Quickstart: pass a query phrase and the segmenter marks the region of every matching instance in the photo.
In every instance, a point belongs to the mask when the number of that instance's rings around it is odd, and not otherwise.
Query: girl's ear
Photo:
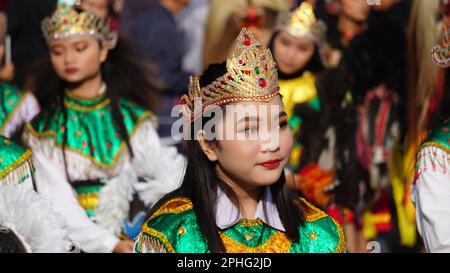
[[[197,138],[200,146],[202,150],[211,162],[212,161],[216,161],[218,160],[217,151],[217,145],[211,141],[207,141],[205,138],[205,132],[202,130],[200,130],[197,134]]]
[[[109,50],[109,48],[106,42],[101,42],[100,45],[100,63],[104,63],[106,60],[108,56]]]

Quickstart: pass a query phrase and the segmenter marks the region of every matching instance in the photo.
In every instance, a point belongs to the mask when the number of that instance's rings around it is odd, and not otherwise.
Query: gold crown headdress
[[[81,11],[79,12],[69,5],[64,3],[58,5],[56,10],[51,17],[45,18],[42,23],[42,30],[45,38],[48,44],[55,40],[63,39],[75,36],[83,36],[85,35],[97,37],[99,39],[108,43],[109,48],[114,48],[117,41],[117,32],[111,31],[108,25],[105,21],[93,14],[85,11]]]
[[[237,44],[232,56],[226,62],[227,73],[220,77],[210,84],[200,89],[199,78],[190,76],[189,95],[182,95],[181,102],[185,105],[184,109],[184,113],[191,122],[213,107],[230,103],[256,101],[268,102],[273,97],[279,93],[279,88],[277,68],[272,56],[270,50],[262,46],[246,28],[243,28],[240,33],[237,39]]]
[[[313,6],[309,3],[303,2],[300,6],[291,12],[287,12],[280,14],[277,24],[277,30],[285,31],[294,36],[299,37],[303,37],[307,35],[311,36],[316,42],[320,43],[324,41],[326,30],[326,25],[321,21],[316,19]]]

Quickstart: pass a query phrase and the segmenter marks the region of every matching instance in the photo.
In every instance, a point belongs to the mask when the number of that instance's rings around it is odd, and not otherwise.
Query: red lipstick
[[[281,160],[272,160],[264,162],[260,164],[258,164],[265,168],[268,169],[275,169],[279,167]]]
[[[66,68],[65,71],[67,74],[74,74],[78,72],[79,70],[76,68]]]

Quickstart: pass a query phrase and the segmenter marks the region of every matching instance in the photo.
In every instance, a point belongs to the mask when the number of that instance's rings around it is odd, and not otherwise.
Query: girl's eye
[[[87,47],[87,45],[85,44],[80,44],[76,46],[76,50],[79,52],[80,52],[84,51]]]
[[[254,126],[250,127],[246,127],[244,130],[245,133],[253,133],[257,132],[258,128],[257,126]]]
[[[284,39],[281,39],[281,44],[285,46],[289,46],[289,44],[290,44],[288,40]]]
[[[288,120],[285,118],[281,120],[275,125],[279,125],[276,127],[282,129],[288,126],[289,124]]]
[[[308,47],[308,46],[298,46],[298,48],[299,50],[305,52],[306,50],[307,52],[309,48]]]
[[[280,128],[286,128],[284,127],[288,126],[288,121],[286,120],[284,120],[279,123]]]
[[[52,54],[58,56],[59,56],[63,53],[63,49],[56,47],[57,48],[52,48],[51,51]]]

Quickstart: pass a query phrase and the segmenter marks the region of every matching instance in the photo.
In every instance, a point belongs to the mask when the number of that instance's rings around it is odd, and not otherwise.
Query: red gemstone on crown
[[[265,88],[267,86],[267,82],[264,78],[260,78],[258,81],[259,85],[263,88]]]
[[[249,46],[251,45],[251,41],[250,37],[246,34],[244,36],[244,44],[245,46]]]

